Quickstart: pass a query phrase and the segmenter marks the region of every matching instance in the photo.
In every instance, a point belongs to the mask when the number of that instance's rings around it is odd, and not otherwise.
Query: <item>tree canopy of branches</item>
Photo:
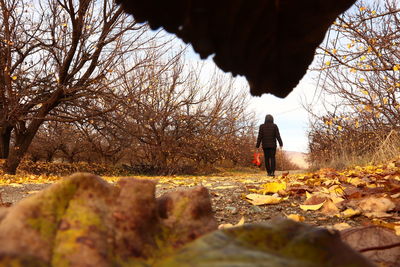
[[[149,56],[154,57],[158,52],[158,47],[149,47],[155,42],[151,42],[152,36],[147,34],[147,25],[139,25],[129,16],[125,15],[120,7],[110,0],[54,0],[40,1],[0,0],[0,158],[7,159],[4,168],[7,173],[14,173],[40,126],[46,121],[75,121],[94,116],[117,108],[117,104],[111,100],[113,86],[123,73],[116,71],[121,60],[131,60],[125,72],[129,72],[133,69],[143,67],[149,62]],[[153,50],[147,56],[146,50]]]
[[[326,106],[327,113],[323,114],[316,114],[313,110],[312,128],[310,132],[310,151],[316,161],[320,160],[325,161],[341,154],[369,155],[370,158],[390,133],[398,133],[400,128],[400,9],[398,1],[387,0],[372,2],[360,2],[352,9],[337,19],[331,28],[330,41],[325,44],[319,50],[320,71],[322,72],[321,83],[325,97],[325,102],[330,102],[331,106]]]
[[[226,160],[234,164],[250,162],[254,139],[254,117],[247,110],[247,99],[244,90],[237,92],[234,80],[222,76],[201,71],[201,66],[197,67],[185,63],[182,52],[173,56],[155,60],[152,65],[145,69],[136,69],[123,77],[113,91],[113,101],[118,106],[115,110],[92,117],[81,122],[72,124],[63,131],[65,138],[58,138],[46,146],[42,136],[52,136],[51,132],[57,131],[54,123],[45,125],[39,133],[30,152],[32,158],[49,159],[54,157],[63,158],[70,162],[81,160],[100,162],[110,164],[125,164],[131,166],[134,171],[159,173],[193,172],[195,169]],[[121,62],[119,71],[124,72],[125,62]],[[72,130],[76,137],[68,138]]]

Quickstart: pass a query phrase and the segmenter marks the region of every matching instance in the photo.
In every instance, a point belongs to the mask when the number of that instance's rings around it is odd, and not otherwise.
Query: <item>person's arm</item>
[[[280,147],[283,147],[283,143],[281,138],[278,126],[276,126],[276,139],[278,140]]]
[[[257,139],[256,148],[259,148],[260,144],[262,140],[263,131],[262,130],[262,125],[260,125]]]

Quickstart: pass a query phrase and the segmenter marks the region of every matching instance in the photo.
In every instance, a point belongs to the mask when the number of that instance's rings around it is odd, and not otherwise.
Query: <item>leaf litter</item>
[[[164,176],[140,177],[144,179],[158,180],[157,191],[160,194],[180,188],[201,185],[206,186],[209,190],[216,218],[221,228],[235,227],[246,223],[266,221],[279,217],[286,218],[313,225],[343,231],[354,229],[367,229],[374,227],[385,230],[385,234],[393,236],[392,241],[400,237],[400,160],[395,160],[387,164],[360,166],[345,170],[324,169],[310,173],[296,171],[282,173],[274,178],[268,177],[262,172],[256,169],[221,173],[205,176]],[[36,192],[50,184],[63,178],[55,176],[31,175],[20,176],[0,175],[0,192],[4,207]],[[103,177],[110,183],[118,182],[120,176]],[[399,246],[388,250],[393,254],[400,253]]]

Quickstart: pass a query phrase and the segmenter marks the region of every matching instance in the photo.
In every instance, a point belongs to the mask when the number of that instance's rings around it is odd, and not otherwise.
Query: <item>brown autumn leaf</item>
[[[319,204],[323,202],[327,199],[327,197],[316,194],[317,195],[312,195],[307,199],[306,200],[303,204],[306,205],[315,205]]]
[[[387,212],[392,210],[395,208],[395,204],[389,199],[384,197],[379,197],[371,196],[369,197],[364,199],[359,202],[359,208],[361,209],[362,213],[368,217],[386,217],[390,216]]]
[[[354,186],[347,186],[344,190],[345,195],[347,199],[354,199],[361,198],[363,195],[363,191],[360,189]]]
[[[351,226],[347,223],[338,223],[336,224],[335,224],[331,227],[334,229],[338,231],[340,231],[351,228]]]
[[[323,205],[321,211],[321,213],[327,216],[333,216],[339,213],[339,209],[337,207],[331,199],[327,199]]]
[[[393,244],[400,242],[400,237],[395,234],[393,230],[378,226],[368,226],[366,227],[357,227],[344,230],[340,232],[342,240],[349,244],[352,248],[359,251],[363,249],[377,247],[381,247]],[[397,266],[400,261],[400,246],[397,247],[381,250],[376,249],[374,250],[363,252],[362,254],[369,259],[380,265],[378,266]]]

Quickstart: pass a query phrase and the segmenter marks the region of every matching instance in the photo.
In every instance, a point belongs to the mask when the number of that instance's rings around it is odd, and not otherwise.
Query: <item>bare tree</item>
[[[114,102],[119,103],[117,109],[94,119],[87,130],[88,136],[93,134],[92,142],[96,141],[98,150],[109,153],[116,161],[129,163],[151,171],[162,173],[171,173],[179,171],[186,166],[199,166],[199,164],[211,164],[224,159],[239,161],[239,147],[243,147],[244,140],[248,140],[254,123],[254,119],[247,110],[247,98],[244,93],[234,93],[236,85],[233,81],[216,75],[201,76],[201,65],[197,68],[186,64],[183,59],[184,51],[161,58],[155,57],[152,65],[145,69],[137,69],[124,76],[119,87],[114,90]],[[115,158],[118,154],[122,158]]]
[[[317,114],[314,110],[310,134],[310,150],[318,158],[329,159],[340,153],[346,154],[369,155],[373,152],[392,130],[396,131],[400,130],[400,31],[400,8],[397,1],[387,0],[376,2],[358,2],[355,7],[343,15],[332,25],[330,42],[320,48],[319,60],[321,75],[320,84],[323,88],[326,99],[333,103],[324,114]]]
[[[120,7],[110,0],[52,0],[35,2],[15,0],[0,0],[1,19],[0,32],[1,37],[0,48],[0,156],[7,159],[4,169],[8,173],[15,173],[17,166],[28,148],[40,126],[47,120],[69,121],[80,120],[113,110],[118,107],[110,100],[115,82],[120,77],[116,70],[121,59],[127,60],[136,51],[141,61],[131,61],[130,69],[144,66],[147,62],[145,49],[149,47],[148,42],[152,37],[146,33],[147,27],[143,25],[137,25],[130,16],[125,15]],[[15,138],[10,148],[12,134]]]

